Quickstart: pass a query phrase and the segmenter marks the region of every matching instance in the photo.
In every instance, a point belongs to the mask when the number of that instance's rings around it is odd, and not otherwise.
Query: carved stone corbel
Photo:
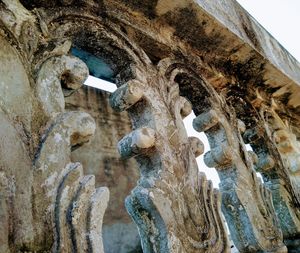
[[[95,188],[95,181],[93,176],[84,176],[82,166],[78,163],[72,163],[70,158],[71,150],[80,146],[89,141],[95,130],[95,123],[91,116],[82,112],[64,112],[64,95],[68,95],[70,91],[80,87],[88,75],[88,70],[85,64],[77,58],[66,55],[69,42],[61,45],[65,54],[53,53],[54,57],[41,53],[46,60],[37,66],[37,75],[31,69],[31,57],[37,43],[35,21],[34,15],[22,7],[18,1],[1,1],[0,6],[0,28],[9,33],[8,38],[1,38],[1,53],[10,55],[2,64],[7,64],[1,70],[1,74],[7,74],[8,78],[1,80],[0,105],[0,171],[0,252],[52,252],[96,252],[103,253],[102,234],[102,221],[109,197],[108,188]],[[19,43],[22,47],[16,49],[12,47]],[[37,76],[35,85],[33,80]],[[34,34],[27,33],[33,30]],[[17,74],[12,73],[17,70]]]
[[[63,55],[58,57],[52,57],[48,59],[44,62],[39,70],[37,79],[36,84],[36,92],[37,98],[40,102],[44,115],[49,118],[53,118],[56,114],[64,111],[65,106],[64,95],[63,90],[61,86],[64,85],[64,88],[68,90],[74,90],[79,89],[87,78],[89,72],[87,67],[81,60],[77,58],[72,56]]]
[[[300,143],[289,127],[288,124],[283,122],[275,111],[273,110],[271,114],[273,116],[269,118],[268,122],[270,129],[272,132],[273,141],[277,147],[278,150],[281,156],[285,166],[288,170],[290,178],[292,183],[295,188],[295,192],[298,193],[298,199],[300,199],[300,195],[299,191],[300,187]]]
[[[126,200],[126,207],[138,227],[142,242],[143,252],[159,252],[163,253],[172,252],[184,253],[201,252],[229,252],[227,234],[220,213],[220,196],[218,191],[212,187],[212,183],[206,180],[205,176],[198,172],[195,157],[203,153],[203,144],[195,137],[188,138],[183,123],[182,118],[191,113],[191,105],[184,97],[179,96],[179,88],[172,78],[165,77],[169,59],[160,62],[157,66],[149,65],[141,76],[119,87],[111,96],[111,106],[117,110],[128,110],[132,118],[134,128],[133,132],[124,137],[119,143],[119,150],[122,158],[135,157],[139,164],[141,172],[141,177],[137,186]]]
[[[48,233],[54,237],[47,237],[53,252],[73,251],[78,252],[103,252],[102,234],[102,221],[109,197],[109,190],[105,187],[95,189],[95,181],[94,176],[84,176],[82,166],[78,163],[71,163],[71,150],[80,146],[89,141],[95,131],[95,123],[92,117],[86,113],[80,112],[64,112],[64,97],[61,81],[65,89],[79,89],[88,75],[88,69],[82,61],[73,56],[62,56],[49,58],[42,64],[37,77],[36,86],[36,93],[48,122],[36,153],[33,165],[34,169],[34,182],[33,193],[34,197],[35,229],[39,240],[48,241],[44,236]]]
[[[245,132],[244,137],[245,141],[250,143],[258,158],[258,162],[254,164],[256,170],[262,173],[265,184],[272,192],[274,206],[282,229],[284,241],[290,252],[298,252],[300,245],[299,239],[300,213],[296,203],[299,198],[298,192],[299,187],[297,186],[298,178],[297,170],[292,169],[297,167],[297,161],[299,145],[295,136],[274,110],[269,108],[264,103],[260,109],[261,120],[262,124],[253,129],[249,129]]]
[[[231,113],[225,113],[226,105],[218,99],[216,94],[210,94],[219,103],[212,103],[210,108],[208,108],[194,119],[193,125],[195,129],[200,132],[204,131],[208,138],[211,150],[205,154],[204,160],[207,166],[216,168],[220,177],[221,182],[219,186],[222,194],[222,209],[228,224],[231,236],[236,246],[240,252],[288,252],[282,241],[282,234],[273,205],[270,191],[265,187],[257,177],[253,168],[253,162],[245,148],[241,135],[245,128]]]
[[[35,217],[35,229],[41,239],[46,235],[45,226],[48,227],[48,234],[54,233],[54,241],[53,252],[60,252],[73,250],[77,252],[103,252],[103,247],[101,238],[102,223],[103,215],[108,203],[109,193],[107,187],[95,189],[95,180],[93,176],[84,176],[82,166],[78,163],[71,163],[70,158],[71,147],[84,144],[92,136],[95,130],[95,125],[94,121],[88,114],[80,112],[68,112],[58,116],[54,121],[47,131],[40,144],[40,148],[36,155],[34,163],[34,182],[33,193],[35,197],[33,202]],[[54,231],[52,230],[54,222]]]
[[[279,172],[284,173],[284,169],[279,160],[270,154],[272,150],[266,143],[269,141],[265,138],[269,138],[263,134],[266,133],[258,127],[254,129],[248,129],[244,134],[244,140],[252,146],[253,150],[257,156],[256,162],[254,164],[254,169],[262,174],[266,186],[272,193],[273,203],[283,234],[284,242],[291,252],[299,247],[299,239],[300,214],[298,209],[293,204],[290,192],[288,191],[286,179],[287,175],[279,174]]]

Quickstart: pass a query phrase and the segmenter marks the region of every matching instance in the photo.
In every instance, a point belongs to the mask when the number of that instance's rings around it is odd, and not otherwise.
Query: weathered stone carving
[[[287,168],[289,173],[290,179],[297,195],[297,199],[300,200],[300,191],[299,193],[300,185],[300,143],[297,139],[296,135],[292,133],[287,122],[285,124],[282,120],[274,110],[272,110],[271,117],[268,118],[269,130],[271,130],[274,143],[275,143],[284,163],[286,168]]]
[[[64,95],[61,85],[63,84],[67,90],[75,90],[80,88],[83,82],[87,79],[88,75],[88,70],[86,65],[82,61],[77,58],[70,56],[63,55],[59,57],[52,57],[43,63],[38,73],[36,88],[36,93],[42,107],[45,116],[51,118],[56,114],[64,111],[65,106]]]
[[[282,158],[283,162],[289,173],[289,177],[290,181],[295,193],[298,200],[300,199],[299,188],[300,190],[300,142],[296,138],[295,134],[292,133],[288,126],[284,124],[280,123],[280,119],[276,117],[277,115],[275,114],[275,122],[278,119],[279,127],[274,121],[271,128],[276,129],[273,133],[274,142],[277,146],[277,148]],[[285,221],[288,223],[288,227],[286,224],[282,224],[282,226],[286,226],[285,229],[287,236],[285,237],[287,242],[285,243],[294,249],[299,249],[300,245],[300,231],[299,227],[300,223],[300,211],[297,207],[289,205],[292,201],[289,197],[286,201],[288,209],[290,210],[285,213],[289,213],[292,221]],[[285,195],[284,192],[283,190],[283,195]]]
[[[29,11],[23,7],[21,3],[17,0],[2,0],[0,7],[0,19],[3,24],[5,28],[5,32],[11,33],[13,37],[14,42],[18,47],[22,49],[21,54],[25,54],[30,60],[34,52],[37,48],[38,44],[38,30],[36,24],[36,17]]]
[[[219,174],[221,182],[219,187],[222,194],[222,208],[228,224],[233,241],[240,252],[286,252],[286,248],[283,244],[282,239],[282,234],[276,216],[272,201],[271,193],[263,185],[256,176],[253,166],[253,161],[246,150],[241,135],[245,130],[245,125],[234,117],[232,113],[229,113],[226,103],[220,99],[211,88],[203,87],[211,98],[207,98],[210,104],[208,108],[203,108],[201,113],[194,120],[193,125],[196,130],[200,132],[204,131],[208,138],[211,150],[205,154],[204,160],[207,166],[216,168]]]
[[[191,112],[191,107],[189,102],[179,95],[179,88],[172,78],[166,77],[166,70],[170,61],[166,59],[160,62],[157,67],[147,66],[147,81],[143,79],[143,75],[121,86],[111,97],[111,106],[117,110],[128,110],[132,116],[135,130],[119,142],[119,152],[124,158],[135,157],[140,165],[141,177],[138,184],[126,201],[126,207],[139,228],[144,252],[229,252],[226,232],[219,211],[219,192],[213,188],[211,182],[206,180],[205,175],[199,174],[194,156],[203,153],[203,144],[194,138],[188,138],[181,119]]]
[[[85,174],[94,174],[96,187],[105,186],[109,188],[110,198],[103,221],[103,234],[102,232],[105,253],[126,253],[130,252],[141,253],[140,238],[136,226],[128,214],[125,207],[124,202],[125,198],[129,195],[131,190],[135,187],[136,183],[139,178],[139,172],[137,164],[134,159],[125,160],[120,157],[117,148],[118,141],[126,134],[132,130],[130,120],[127,112],[117,112],[113,110],[109,104],[109,93],[99,89],[87,86],[82,87],[70,96],[65,97],[66,105],[66,110],[87,112],[95,119],[96,129],[93,139],[87,144],[71,152],[71,160],[80,162],[84,169]]]
[[[81,165],[70,161],[71,149],[76,148],[89,141],[95,130],[94,120],[88,114],[81,112],[64,112],[64,100],[61,82],[66,89],[75,89],[81,86],[88,74],[88,70],[84,63],[74,57],[66,55],[47,59],[38,72],[35,87],[31,87],[26,73],[27,69],[23,67],[18,52],[14,49],[1,37],[0,59],[5,68],[1,68],[1,76],[7,76],[1,81],[0,108],[1,119],[0,128],[1,143],[0,154],[0,222],[1,226],[0,241],[0,252],[17,252],[21,251],[34,252],[38,251],[47,252],[51,250],[55,252],[103,252],[101,232],[102,228],[102,220],[109,196],[107,187],[95,189],[95,181],[93,176],[84,176]],[[15,15],[16,19],[7,20],[5,29],[11,29],[18,39],[25,30],[11,23],[15,22],[19,25],[30,16],[33,21],[31,14],[22,15],[27,12],[21,9],[18,2],[13,1],[5,3],[10,15]],[[39,123],[34,122],[42,111],[42,116]],[[15,78],[11,78],[13,70],[18,71]],[[1,9],[1,14],[6,15],[5,9]],[[36,138],[41,139],[36,147]],[[36,125],[43,128],[35,130]],[[30,38],[36,43],[36,38]],[[37,101],[41,104],[37,107]]]
[[[219,210],[219,194],[198,170],[194,158],[203,153],[203,144],[195,138],[188,138],[181,119],[189,114],[192,106],[198,116],[194,126],[208,135],[212,149],[205,156],[206,164],[219,170],[223,195],[223,209],[228,221],[232,236],[241,252],[287,252],[282,242],[281,227],[284,241],[290,252],[299,252],[299,205],[300,201],[299,188],[299,104],[299,64],[234,1],[158,1],[108,0],[104,1],[84,0],[31,0],[1,0],[0,5],[0,224],[0,252],[103,252],[101,230],[103,214],[108,200],[107,188],[95,189],[94,176],[83,176],[82,166],[70,159],[71,151],[86,143],[95,132],[95,122],[86,112],[64,112],[64,96],[69,96],[79,88],[88,74],[86,64],[68,54],[71,46],[84,51],[106,63],[110,72],[103,76],[121,86],[112,97],[112,106],[119,111],[128,110],[135,129],[120,141],[119,148],[122,158],[135,157],[140,165],[141,178],[126,202],[127,209],[139,227],[144,252],[229,252],[227,238]],[[247,153],[241,136],[245,129],[244,138],[251,131],[255,132],[254,139],[249,140],[255,153]],[[264,186],[256,177],[253,166],[263,174]],[[211,84],[203,89],[199,75]],[[171,56],[181,61],[171,63],[164,59]],[[237,118],[246,122],[244,126]],[[190,98],[190,104],[183,96]],[[223,96],[231,102],[223,101]]]
[[[278,174],[279,171],[284,172],[278,159],[273,158],[274,156],[270,154],[270,149],[266,143],[267,137],[262,134],[264,130],[260,129],[250,129],[245,132],[244,137],[246,142],[250,143],[253,149],[257,155],[256,161],[254,164],[255,170],[262,173],[264,181],[266,186],[272,193],[273,200],[275,211],[277,215],[283,234],[284,241],[288,248],[290,252],[297,252],[299,247],[299,228],[300,222],[299,220],[300,216],[299,209],[294,207],[293,200],[289,192],[285,181],[284,180],[285,176]]]
[[[64,113],[64,101],[62,89],[60,85],[61,80],[66,82],[65,87],[72,89],[79,88],[88,75],[88,70],[84,63],[74,57],[63,56],[61,57],[47,60],[41,67],[37,78],[36,87],[37,98],[40,100],[45,116],[53,119],[48,124],[48,128],[44,134],[40,143],[38,151],[35,156],[34,165],[34,196],[37,201],[42,201],[42,203],[34,203],[35,222],[37,234],[41,237],[45,235],[45,231],[38,231],[46,223],[52,229],[54,221],[54,239],[53,252],[71,251],[82,252],[103,252],[103,245],[101,236],[103,215],[106,208],[109,196],[107,188],[101,188],[95,189],[95,180],[93,176],[83,176],[83,171],[80,164],[70,163],[71,148],[76,148],[88,141],[95,131],[95,122],[88,114],[80,112],[68,112]],[[45,209],[39,209],[42,205]]]
[[[258,161],[255,165],[255,169],[262,173],[266,187],[268,187],[272,192],[274,206],[278,217],[283,234],[284,241],[290,252],[298,252],[299,246],[299,235],[300,215],[299,208],[296,207],[299,189],[297,185],[298,177],[291,167],[297,168],[297,148],[298,144],[295,135],[293,135],[286,125],[275,111],[272,105],[268,108],[265,103],[261,103],[259,114],[261,117],[262,124],[253,129],[248,129],[244,135],[244,139],[250,144],[257,155]]]
[[[87,252],[89,245],[89,240],[86,236],[94,237],[95,232],[100,235],[103,215],[108,201],[108,192],[105,188],[96,190],[93,176],[83,176],[81,165],[70,163],[70,155],[71,147],[75,147],[84,143],[93,135],[95,128],[93,119],[88,114],[77,112],[69,112],[58,116],[55,121],[46,132],[34,161],[34,181],[33,194],[35,197],[33,201],[33,207],[35,215],[35,228],[39,237],[44,240],[45,232],[45,223],[49,229],[48,233],[52,232],[53,222],[55,222],[55,248],[58,253],[62,250],[77,249],[77,244],[84,240],[80,247],[83,252]],[[99,216],[96,220],[91,220],[94,215],[96,205]],[[96,196],[100,197],[103,199],[97,199]],[[102,201],[101,205],[97,202]]]

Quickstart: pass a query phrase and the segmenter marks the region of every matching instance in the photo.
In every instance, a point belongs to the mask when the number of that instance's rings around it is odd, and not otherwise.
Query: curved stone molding
[[[267,120],[270,129],[272,133],[272,139],[276,146],[282,158],[284,164],[288,171],[290,179],[294,188],[298,200],[300,203],[300,143],[297,139],[296,135],[292,132],[288,124],[283,122],[283,121],[273,109],[270,116]]]
[[[76,57],[65,55],[72,44],[68,41],[62,44],[54,42],[50,47],[54,51],[42,53],[44,47],[37,55],[41,54],[40,61],[46,59],[37,71],[36,83],[32,85],[35,75],[31,69],[32,57],[39,42],[46,38],[39,38],[35,15],[23,8],[19,1],[2,1],[0,5],[1,59],[5,67],[2,71],[6,78],[1,78],[0,113],[0,168],[0,223],[1,227],[0,238],[0,252],[61,252],[96,252],[103,253],[102,232],[102,221],[109,197],[109,192],[107,188],[95,188],[95,181],[93,176],[84,176],[80,163],[71,163],[70,156],[71,150],[79,147],[89,141],[95,131],[95,123],[92,117],[82,112],[72,112],[64,113],[64,95],[69,95],[71,90],[75,90],[81,87],[88,75],[88,67]]]
[[[102,232],[102,222],[105,210],[107,206],[109,197],[109,193],[107,188],[101,188],[95,189],[95,179],[91,176],[83,176],[82,165],[70,163],[70,154],[71,150],[80,146],[89,141],[95,130],[95,122],[91,116],[82,112],[72,112],[62,113],[64,110],[64,98],[61,83],[62,78],[67,89],[78,89],[82,84],[88,75],[88,70],[85,64],[80,60],[74,57],[64,55],[60,57],[53,57],[47,60],[41,67],[37,80],[36,91],[45,113],[48,117],[53,119],[48,124],[48,128],[42,138],[37,152],[35,156],[34,167],[35,184],[34,191],[35,199],[40,199],[43,203],[34,203],[35,220],[36,229],[38,236],[42,238],[46,232],[38,230],[46,223],[51,234],[54,221],[54,243],[52,247],[53,252],[71,251],[78,252],[96,252],[103,253]],[[41,204],[47,209],[40,209]]]
[[[46,132],[40,143],[39,149],[36,153],[34,163],[35,193],[36,199],[42,201],[47,210],[51,207],[55,201],[56,193],[59,183],[66,172],[65,173],[65,168],[68,163],[70,163],[70,155],[72,146],[81,145],[89,140],[90,137],[94,134],[95,128],[95,124],[93,118],[86,113],[78,112],[68,112],[58,116],[54,122],[50,126]],[[43,223],[44,215],[44,209],[35,210],[36,223]],[[41,205],[36,204],[37,208]],[[45,193],[47,197],[44,196]]]
[[[110,97],[110,103],[113,109],[117,111],[122,111],[127,110],[132,106],[142,99],[143,95],[143,92],[140,86],[142,86],[136,80],[132,80],[118,88]]]
[[[104,253],[102,238],[102,222],[105,210],[107,206],[109,197],[109,190],[105,187],[95,189],[95,180],[93,176],[82,176],[82,168],[80,164],[75,164],[69,163],[66,168],[66,174],[62,179],[57,190],[56,200],[54,209],[55,221],[55,243],[53,248],[53,252],[67,252],[71,251],[76,252],[89,252]]]
[[[36,17],[29,11],[17,0],[2,0],[0,7],[0,19],[3,23],[5,32],[8,32],[12,34],[14,38],[14,43],[16,43],[22,50],[27,56],[29,60],[31,59],[33,54],[38,46],[38,40],[39,34],[38,29],[36,25]],[[1,25],[0,30],[1,32]]]
[[[299,183],[297,171],[296,174],[292,168],[293,166],[297,167],[297,161],[299,145],[297,142],[296,137],[285,123],[281,120],[279,116],[274,110],[270,110],[264,104],[260,110],[263,124],[255,128],[246,130],[244,134],[244,138],[247,143],[250,143],[258,158],[255,168],[258,171],[262,173],[266,185],[272,192],[274,206],[278,217],[283,234],[284,241],[290,252],[297,252],[300,244],[299,240],[300,216],[300,211],[296,206],[299,199],[297,182]]]
[[[40,238],[45,237],[45,223],[49,234],[51,234],[54,221],[54,252],[59,252],[73,250],[77,252],[103,252],[103,247],[101,237],[103,215],[108,203],[109,193],[107,188],[103,188],[95,189],[95,181],[93,176],[83,176],[82,166],[79,164],[70,163],[70,156],[71,148],[85,144],[94,133],[95,129],[95,123],[92,117],[85,113],[81,112],[67,112],[58,116],[50,126],[46,132],[42,140],[34,162],[34,193],[35,199],[34,203],[35,223],[35,228]]]
[[[38,75],[36,82],[36,92],[37,98],[40,102],[42,109],[44,113],[47,117],[52,118],[58,113],[64,111],[65,104],[63,91],[61,85],[63,84],[66,89],[73,90],[79,89],[88,76],[89,72],[87,66],[79,59],[75,57],[63,55],[59,57],[53,57],[49,59],[44,62],[39,70]]]
[[[219,210],[220,200],[218,191],[213,188],[211,182],[206,180],[205,175],[199,174],[195,157],[203,153],[203,145],[197,138],[188,138],[183,123],[182,118],[191,113],[191,105],[184,97],[179,96],[179,87],[173,80],[166,77],[165,66],[169,64],[169,59],[160,62],[156,68],[152,65],[147,66],[147,83],[142,82],[143,76],[123,85],[114,92],[111,97],[111,106],[117,110],[128,110],[132,116],[135,130],[120,141],[119,150],[122,157],[126,158],[134,156],[140,165],[141,177],[137,186],[126,200],[126,207],[138,227],[142,242],[143,252],[159,252],[163,253],[172,252],[229,252],[227,236]]]
[[[35,227],[39,238],[45,237],[45,230],[40,230],[45,223],[48,228],[48,232],[54,234],[52,252],[72,251],[77,252],[92,252],[103,253],[102,230],[102,221],[109,198],[109,190],[104,187],[96,189],[94,176],[84,176],[82,166],[70,161],[71,150],[79,147],[88,141],[94,134],[96,126],[93,118],[85,112],[64,112],[64,90],[74,90],[79,89],[87,77],[89,72],[87,66],[79,59],[73,56],[61,55],[63,56],[52,57],[46,60],[39,69],[36,85],[36,91],[37,97],[41,104],[44,114],[51,119],[48,123],[48,127],[41,139],[34,161],[34,169],[35,184],[34,191],[35,199],[40,199],[41,203],[34,203]],[[41,204],[46,209],[40,209]]]
[[[29,152],[15,129],[9,122],[3,113],[1,120],[1,132],[5,133],[1,138],[1,144],[6,146],[5,150],[0,148],[1,168],[6,168],[0,175],[0,184],[1,194],[5,193],[4,197],[0,199],[0,205],[1,211],[0,222],[2,229],[0,234],[1,252],[9,252],[25,248],[31,251],[39,250],[46,251],[52,248],[54,252],[70,251],[72,249],[78,252],[103,252],[102,235],[102,220],[108,201],[109,193],[107,188],[95,188],[94,176],[84,176],[81,165],[77,163],[71,163],[70,158],[71,149],[84,144],[91,138],[95,130],[95,123],[92,117],[82,112],[66,112],[58,115],[49,125],[42,138],[32,164]],[[13,235],[14,240],[12,246],[10,241]]]
[[[143,152],[147,152],[148,149],[153,147],[155,144],[155,132],[153,129],[149,128],[143,127],[132,132],[128,135],[123,138],[118,144],[118,149],[120,154],[122,158],[129,158],[142,153]]]
[[[246,150],[241,135],[245,129],[243,125],[230,114],[230,118],[225,117],[225,112],[226,105],[219,109],[217,104],[212,104],[213,108],[197,116],[194,120],[193,125],[195,129],[200,132],[204,131],[208,138],[211,150],[205,154],[204,160],[207,166],[216,168],[219,174],[221,180],[220,187],[222,194],[222,208],[228,224],[233,241],[240,252],[288,252],[282,241],[282,234],[275,212],[272,201],[271,193],[260,181],[257,177],[253,168],[252,160]],[[219,106],[223,103],[219,102]]]

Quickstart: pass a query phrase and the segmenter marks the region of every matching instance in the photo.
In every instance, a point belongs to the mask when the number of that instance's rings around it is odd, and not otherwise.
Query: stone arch
[[[108,94],[89,87],[83,87],[70,97],[65,97],[66,105],[67,110],[83,110],[89,112],[95,119],[97,127],[95,134],[95,139],[90,144],[72,152],[71,157],[73,162],[80,161],[83,165],[85,173],[96,174],[96,185],[108,186],[110,189],[110,201],[104,220],[103,229],[104,247],[107,252],[140,252],[140,240],[135,226],[131,221],[129,217],[125,216],[124,200],[136,183],[139,175],[137,167],[133,160],[129,161],[125,161],[119,158],[116,149],[118,139],[126,133],[131,131],[131,124],[129,119],[127,113],[113,112],[108,103]],[[60,16],[54,16],[49,22],[56,28],[50,31],[53,43],[58,43],[60,38],[72,42],[72,47],[86,52],[104,61],[112,70],[112,75],[110,80],[120,86],[141,75],[139,73],[150,61],[145,53],[127,38],[118,25],[105,21],[101,22],[90,17],[83,17],[71,16],[62,23]],[[40,62],[37,55],[36,63]],[[107,147],[109,142],[110,149]],[[97,156],[99,159],[93,158]]]
[[[178,83],[182,93],[186,95],[192,103],[196,116],[193,123],[195,130],[206,133],[210,146],[211,150],[204,155],[204,160],[207,166],[216,168],[218,172],[221,182],[219,186],[222,194],[222,210],[228,224],[231,236],[236,246],[241,252],[249,250],[262,250],[273,249],[274,244],[264,243],[267,238],[262,239],[268,229],[262,233],[253,226],[253,221],[258,219],[265,224],[264,227],[271,227],[273,235],[277,242],[277,248],[280,250],[287,250],[282,241],[282,233],[278,226],[278,221],[273,219],[265,219],[265,212],[271,213],[276,216],[272,202],[271,193],[258,179],[253,168],[253,160],[246,150],[242,136],[245,129],[244,124],[237,118],[235,114],[230,112],[230,108],[222,95],[217,93],[213,87],[195,71],[185,67],[180,63],[175,62],[169,66],[169,76],[173,76],[173,80]],[[239,194],[239,189],[243,184],[251,193],[249,197],[245,198]]]

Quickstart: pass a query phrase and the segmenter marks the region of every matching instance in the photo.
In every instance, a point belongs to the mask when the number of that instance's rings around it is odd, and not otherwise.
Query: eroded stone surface
[[[122,86],[112,95],[111,104],[115,108],[122,104],[131,105],[123,107],[130,110],[133,120],[134,131],[123,138],[119,143],[119,151],[122,157],[135,157],[139,164],[141,172],[141,177],[137,186],[126,200],[126,207],[138,227],[142,243],[143,252],[229,252],[229,247],[223,222],[219,212],[219,192],[213,188],[211,182],[206,180],[204,175],[199,174],[195,158],[199,150],[191,147],[193,142],[188,138],[182,120],[182,110],[186,108],[186,99],[179,95],[179,87],[174,82],[176,69],[169,74],[168,69],[173,61],[164,58],[157,66],[147,65],[147,72],[152,76],[145,83],[141,74],[135,81],[136,89],[133,89],[139,94],[142,90],[142,96],[129,96],[122,90],[128,90],[132,82],[126,83],[127,87]],[[134,104],[130,103],[132,97],[141,97]]]
[[[277,220],[272,201],[271,193],[262,184],[254,172],[252,162],[247,153],[241,141],[241,130],[238,125],[237,121],[233,118],[228,119],[221,114],[223,112],[212,109],[207,113],[200,114],[194,121],[194,128],[198,131],[205,131],[212,150],[205,154],[204,161],[208,167],[215,167],[218,171],[221,180],[220,187],[222,194],[222,208],[228,224],[233,241],[240,252],[260,252],[258,251],[288,252],[283,243],[282,233]],[[235,129],[237,130],[229,130],[229,128]]]
[[[95,189],[95,182],[89,179],[89,187],[84,190],[86,179],[83,175],[83,171],[80,163],[71,163],[71,148],[82,145],[90,140],[95,131],[95,123],[92,117],[86,113],[80,112],[64,112],[64,104],[63,91],[61,85],[68,89],[75,89],[81,86],[88,73],[87,67],[77,57],[63,56],[56,60],[56,64],[49,68],[49,60],[41,64],[35,85],[31,85],[36,75],[27,73],[30,67],[24,67],[24,60],[22,53],[12,47],[2,36],[0,53],[1,63],[1,92],[0,96],[1,108],[0,154],[1,158],[0,203],[0,222],[2,226],[0,237],[1,247],[1,252],[38,252],[71,252],[79,247],[81,252],[103,252],[103,244],[101,239],[103,214],[106,208],[109,196],[107,187]],[[1,15],[5,15],[5,5],[8,9],[6,19],[15,14],[15,19],[4,21],[6,29],[10,28],[21,44],[26,37],[23,33],[28,31],[28,22],[34,20],[17,1],[1,3]],[[34,47],[29,47],[37,44],[37,40],[33,35],[28,42],[33,39],[36,44],[23,44],[26,55],[30,57]],[[81,224],[76,218],[75,209],[82,209],[81,220]],[[56,106],[58,94],[60,94],[60,106]],[[40,88],[45,88],[44,92],[40,92]],[[40,119],[41,111],[45,113]],[[81,241],[84,246],[76,244]],[[51,108],[50,112],[44,108]],[[75,201],[81,197],[82,201]],[[42,105],[42,109],[36,105]]]
[[[0,4],[0,80],[1,134],[0,203],[0,247],[3,252],[50,252],[102,252],[102,219],[108,200],[108,189],[94,188],[99,179],[111,180],[102,185],[116,186],[114,179],[120,175],[120,188],[128,190],[135,182],[122,174],[111,174],[110,166],[128,168],[132,162],[116,162],[116,155],[111,159],[104,158],[113,154],[109,149],[115,139],[101,135],[106,146],[100,159],[92,159],[93,172],[98,169],[93,163],[103,162],[104,169],[95,176],[84,175],[82,166],[71,158],[71,152],[90,140],[95,130],[95,122],[86,112],[64,112],[64,96],[71,96],[87,75],[87,69],[81,61],[69,55],[70,47],[89,53],[109,67],[109,79],[115,81],[120,89],[112,96],[111,104],[114,109],[128,111],[133,123],[133,133],[126,123],[121,132],[124,136],[119,146],[123,157],[136,157],[142,175],[127,201],[127,209],[139,228],[144,252],[228,252],[227,237],[219,211],[219,194],[198,170],[194,158],[203,152],[201,142],[186,135],[182,120],[193,108],[200,122],[196,127],[208,134],[212,149],[204,156],[207,164],[219,170],[224,213],[228,220],[233,238],[241,252],[286,252],[285,243],[290,252],[299,252],[299,200],[298,159],[300,131],[299,126],[299,64],[233,0],[219,2],[186,0],[182,1],[85,0],[77,1],[2,0]],[[257,132],[250,141],[255,153],[247,154],[241,134],[246,130]],[[253,167],[263,173],[264,185],[256,178]],[[110,207],[117,211],[125,193]],[[111,218],[124,217],[124,209],[119,209]],[[106,113],[115,116],[105,105]],[[111,195],[118,196],[118,190]]]
[[[87,145],[73,151],[71,157],[73,161],[80,161],[83,165],[85,173],[95,175],[95,180],[96,186],[107,186],[110,190],[110,200],[104,218],[103,231],[105,253],[128,253],[140,249],[140,241],[137,229],[127,213],[125,207],[125,198],[135,186],[139,177],[139,173],[137,165],[134,160],[128,160],[120,159],[117,149],[117,143],[123,136],[131,130],[131,124],[127,114],[125,113],[114,112],[109,105],[109,93],[88,86],[84,86],[71,96],[66,98],[66,110],[73,110],[84,111],[92,115],[96,123],[96,130],[93,140]]]
[[[24,131],[30,131],[31,126],[32,110],[32,91],[28,77],[26,71],[20,58],[16,50],[0,35],[0,57],[1,65],[0,74],[1,78],[0,85],[0,91],[1,95],[0,106],[3,111],[5,111],[11,120],[20,125],[24,124],[25,128]],[[20,101],[24,101],[21,104]]]

